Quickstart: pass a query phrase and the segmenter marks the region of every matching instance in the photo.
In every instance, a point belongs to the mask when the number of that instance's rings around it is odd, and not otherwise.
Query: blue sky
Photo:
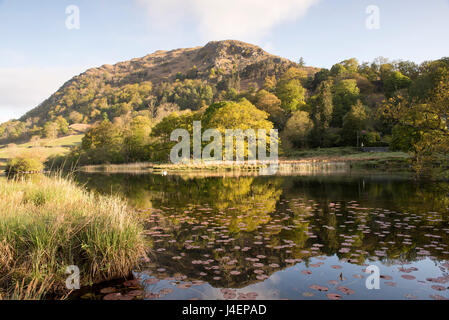
[[[296,61],[303,56],[308,65],[327,67],[346,58],[355,57],[362,61],[369,61],[379,56],[419,62],[449,55],[449,0],[276,0],[123,0],[0,0],[0,122],[18,117],[41,102],[73,76],[89,68],[142,56],[160,49],[166,50],[204,45],[211,40],[236,39],[257,44],[270,52]],[[70,5],[77,5],[80,13],[80,30],[70,30],[66,28],[66,8]],[[366,7],[375,4],[380,10],[380,29],[371,30],[366,27],[367,14]]]

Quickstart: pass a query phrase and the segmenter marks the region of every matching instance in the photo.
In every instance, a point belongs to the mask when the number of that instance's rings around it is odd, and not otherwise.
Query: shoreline
[[[408,158],[402,154],[394,155],[380,153],[364,154],[351,154],[344,156],[299,158],[281,158],[277,163],[278,167],[277,174],[311,173],[318,172],[329,173],[348,172],[354,169],[376,169],[384,171],[405,172],[410,172],[408,162]],[[250,173],[259,174],[261,170],[276,163],[259,162],[251,163],[246,162],[240,163],[222,161],[218,162],[179,164],[142,162],[138,163],[86,165],[77,169],[77,171],[85,173],[148,173],[165,174],[210,172],[219,173]]]

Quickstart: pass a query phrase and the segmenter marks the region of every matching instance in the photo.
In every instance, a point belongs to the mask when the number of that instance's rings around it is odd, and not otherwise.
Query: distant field
[[[5,167],[8,160],[18,156],[31,156],[36,157],[44,161],[49,157],[54,155],[63,154],[69,152],[70,148],[81,143],[81,141],[84,135],[80,134],[81,135],[74,135],[53,139],[42,139],[36,142],[30,142],[23,144],[3,146],[0,146],[0,170]]]

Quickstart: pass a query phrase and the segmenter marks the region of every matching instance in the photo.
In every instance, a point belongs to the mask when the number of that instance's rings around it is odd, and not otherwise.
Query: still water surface
[[[250,176],[230,177],[206,177],[196,178],[179,176],[107,174],[79,174],[76,180],[99,193],[117,194],[125,198],[144,215],[146,235],[152,244],[151,260],[143,269],[135,274],[145,289],[145,299],[438,299],[449,298],[449,184],[432,182],[418,183],[405,176],[383,175],[349,175],[261,177]],[[380,290],[367,290],[365,283],[369,274],[364,272],[368,264],[380,267]]]

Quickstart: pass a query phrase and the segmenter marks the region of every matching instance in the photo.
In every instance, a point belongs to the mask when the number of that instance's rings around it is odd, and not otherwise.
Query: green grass
[[[67,266],[74,265],[79,266],[82,285],[88,285],[102,281],[128,276],[133,268],[137,266],[139,259],[145,255],[145,246],[140,219],[128,207],[125,202],[115,197],[94,195],[79,187],[72,181],[57,177],[36,176],[31,180],[8,180],[2,177],[0,184],[0,299],[41,299],[50,294],[60,297],[68,293],[65,284]]]
[[[55,139],[42,139],[37,142],[30,142],[18,145],[0,146],[0,169],[4,169],[6,167],[6,163],[11,159],[19,157],[32,157],[38,159],[43,162],[51,156],[65,154],[69,152],[71,147],[79,145],[84,135],[72,135]]]

